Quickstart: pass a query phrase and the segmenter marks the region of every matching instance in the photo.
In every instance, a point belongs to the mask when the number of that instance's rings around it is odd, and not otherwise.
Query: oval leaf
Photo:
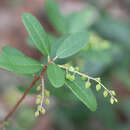
[[[45,10],[47,14],[49,19],[50,19],[51,24],[61,33],[66,33],[67,31],[67,24],[65,19],[62,15],[60,10],[55,0],[46,0],[45,6]]]
[[[22,19],[26,29],[27,29],[28,32],[30,37],[32,40],[34,44],[41,52],[42,53],[47,56],[48,54],[49,56],[49,49],[50,51],[49,46],[49,44],[47,36],[42,26],[36,18],[30,14],[26,13],[22,15]]]
[[[52,63],[48,65],[47,72],[49,81],[50,81],[55,88],[58,88],[64,85],[65,81],[65,71],[63,70],[55,64],[53,63]]]
[[[10,71],[22,74],[33,74],[39,72],[42,68],[41,64],[37,61],[28,57],[15,55],[9,55],[3,54],[1,55],[0,56],[0,67],[4,69],[6,69]]]
[[[85,81],[81,80],[81,78],[77,76],[76,77],[74,81],[65,80],[67,81],[65,83],[69,89],[78,97],[76,98],[80,98],[78,99],[82,101],[80,102],[83,102],[91,111],[95,111],[97,107],[97,104],[95,96],[93,94],[92,90],[89,88],[85,88]]]
[[[24,54],[15,48],[14,48],[10,46],[6,46],[2,47],[2,52],[9,55],[15,55],[24,56]]]
[[[80,32],[69,35],[63,42],[59,47],[57,51],[56,56],[59,58],[65,58],[73,55],[80,51],[84,46],[85,48],[85,46],[88,42],[89,38],[88,37],[88,32],[84,31],[85,32]]]

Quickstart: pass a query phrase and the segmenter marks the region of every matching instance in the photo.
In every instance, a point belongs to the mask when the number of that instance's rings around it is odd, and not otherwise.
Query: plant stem
[[[26,96],[31,89],[33,88],[36,83],[41,77],[42,76],[43,76],[47,68],[47,65],[45,65],[42,72],[39,74],[39,76],[34,79],[29,88],[28,87],[22,96],[18,101],[14,107],[12,108],[4,119],[3,122],[0,126],[0,130],[2,130],[2,128],[6,125],[5,122],[8,121],[9,117],[12,116],[12,115],[16,110],[18,106],[19,106]]]

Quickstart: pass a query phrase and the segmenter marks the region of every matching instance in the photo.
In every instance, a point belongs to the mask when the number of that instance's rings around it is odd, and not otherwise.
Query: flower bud
[[[41,105],[38,105],[37,108],[38,111],[41,111],[42,107]]]
[[[71,75],[67,73],[66,75],[66,79],[70,80]]]
[[[44,95],[45,93],[45,97],[49,97],[50,96],[50,92],[47,90],[45,90]]]
[[[36,104],[40,104],[41,100],[42,99],[37,98],[36,100]]]
[[[85,84],[85,87],[88,88],[91,86],[91,82],[87,81]]]
[[[110,103],[113,104],[114,102],[114,100],[111,96],[110,101]]]
[[[75,67],[75,71],[79,71],[79,67]]]
[[[46,99],[45,102],[46,105],[49,105],[50,104],[50,100],[48,99]]]
[[[99,84],[96,85],[96,89],[98,92],[101,88],[101,85]]]
[[[36,111],[35,113],[35,117],[38,117],[39,115],[39,111]]]
[[[39,91],[41,90],[41,86],[40,85],[36,87],[36,90]]]
[[[41,95],[37,95],[37,98],[41,98]]]
[[[101,79],[100,78],[96,78],[97,81],[100,82],[101,82]]]
[[[82,80],[86,80],[87,78],[84,76],[82,76]]]
[[[72,75],[69,80],[72,81],[76,80],[75,79],[75,76],[73,75]]]
[[[117,95],[116,94],[114,90],[112,90],[110,91],[113,96]]]
[[[108,96],[108,92],[105,90],[103,93],[104,97],[107,97]]]
[[[74,71],[74,67],[70,66],[72,67],[69,67],[69,71]]]
[[[43,107],[40,112],[44,115],[46,112],[46,111]]]

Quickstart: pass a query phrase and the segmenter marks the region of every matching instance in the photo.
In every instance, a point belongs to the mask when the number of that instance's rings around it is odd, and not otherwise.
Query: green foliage
[[[30,37],[33,42],[33,43],[41,52],[42,53],[47,56],[50,55],[50,51],[49,42],[46,34],[42,26],[36,18],[30,14],[26,13],[22,15],[22,19],[26,29],[27,29],[28,32]]]
[[[80,31],[84,30],[89,26],[94,23],[92,22],[95,16],[94,17],[95,13],[94,10],[90,8],[88,9],[89,8],[82,10],[78,12],[74,12],[74,13],[68,15],[66,18],[69,28],[68,32],[71,33],[79,32]]]
[[[14,48],[10,46],[6,46],[2,47],[2,52],[9,55],[15,55],[24,56],[24,54],[15,48]]]
[[[95,96],[93,94],[91,89],[89,88],[86,89],[85,86],[85,81],[80,79],[77,75],[76,78],[74,81],[65,80],[67,81],[65,83],[69,89],[78,97],[76,98],[80,98],[78,99],[83,102],[91,111],[95,111],[97,107],[97,104]]]
[[[45,5],[45,10],[47,14],[50,21],[55,28],[61,33],[66,33],[67,31],[67,24],[64,17],[63,17],[59,8],[56,2],[54,1],[56,0],[46,0]]]
[[[47,70],[48,78],[54,87],[58,88],[64,85],[65,81],[65,71],[63,70],[55,64],[54,63],[50,63],[52,64],[49,64]]]
[[[42,69],[42,65],[37,61],[31,58],[23,56],[17,55],[11,55],[3,54],[1,55],[0,56],[0,67],[8,70],[14,72],[22,74],[33,74],[38,72]]]
[[[69,35],[62,43],[57,50],[56,55],[58,58],[65,58],[71,56],[75,54],[85,47],[85,46],[88,42],[89,39],[88,32],[86,31],[82,32],[80,32],[72,34]]]

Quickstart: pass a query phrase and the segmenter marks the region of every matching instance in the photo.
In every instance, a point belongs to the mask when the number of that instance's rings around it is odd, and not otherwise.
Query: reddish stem
[[[38,80],[39,80],[42,75],[43,77],[45,70],[46,72],[47,66],[48,65],[45,65],[42,72],[40,73],[38,77],[36,77],[32,83],[29,88],[28,87],[22,96],[18,101],[14,107],[12,108],[4,119],[3,123],[0,125],[0,130],[5,126],[5,123],[4,122],[8,121],[9,117],[15,112],[17,108],[21,103],[24,99],[28,93],[34,86]]]

